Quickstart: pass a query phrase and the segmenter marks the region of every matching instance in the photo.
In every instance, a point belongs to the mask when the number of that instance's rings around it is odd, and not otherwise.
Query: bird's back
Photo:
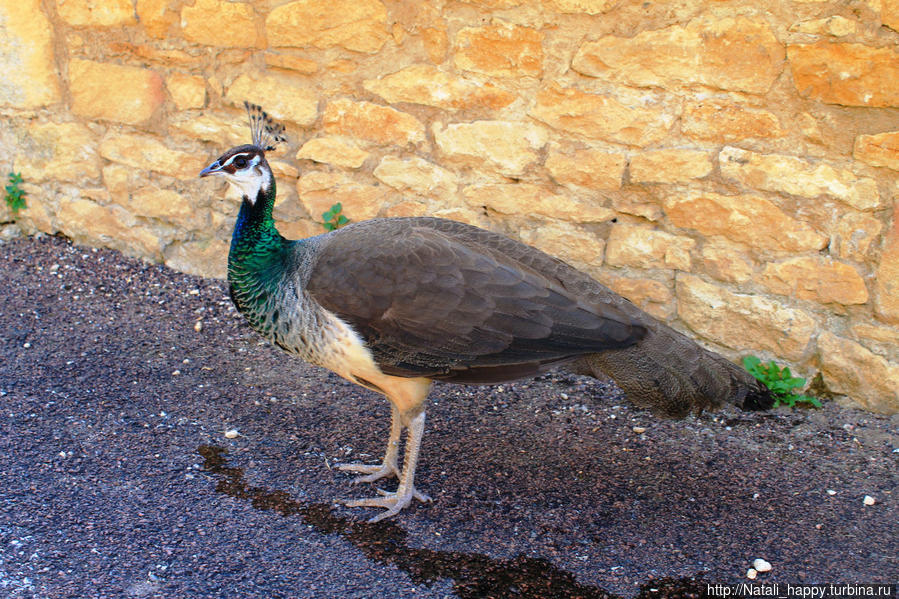
[[[627,303],[585,275],[542,252],[498,234],[453,221],[434,218],[401,218],[364,221],[306,241],[314,255],[305,273],[304,288],[316,302],[345,321],[362,335],[384,372],[401,376],[420,376],[456,382],[481,383],[509,380],[536,374],[547,367],[592,352],[632,345],[645,334],[645,328],[617,305]]]

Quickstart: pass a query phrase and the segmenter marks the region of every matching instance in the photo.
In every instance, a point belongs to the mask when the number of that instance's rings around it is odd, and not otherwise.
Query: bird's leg
[[[387,510],[368,521],[376,522],[396,514],[411,503],[413,498],[423,501],[431,501],[430,497],[417,491],[414,487],[414,476],[425,425],[425,413],[423,409],[410,420],[401,416],[408,430],[408,434],[403,469],[397,491],[392,493],[380,491],[382,497],[360,499],[347,501],[346,505],[350,507],[361,507],[365,506],[382,507]]]
[[[355,463],[339,464],[337,468],[343,471],[355,472],[366,475],[353,479],[354,483],[373,482],[389,476],[400,476],[398,465],[398,452],[403,426],[398,408],[391,403],[392,414],[390,432],[385,455],[381,464],[371,464]]]

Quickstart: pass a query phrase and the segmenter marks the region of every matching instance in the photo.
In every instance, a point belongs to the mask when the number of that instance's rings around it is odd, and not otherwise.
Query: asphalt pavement
[[[508,385],[477,387],[438,385],[434,389],[416,482],[435,501],[414,505],[390,521],[368,524],[375,509],[348,509],[334,500],[374,494],[376,485],[356,485],[334,465],[347,460],[378,461],[388,432],[389,408],[382,398],[284,354],[258,338],[231,308],[224,282],[191,277],[105,251],[73,246],[62,238],[42,237],[0,243],[0,597],[56,598],[607,597],[699,597],[710,583],[743,583],[754,559],[763,558],[773,566],[755,582],[896,582],[899,578],[899,418],[875,415],[827,402],[822,410],[779,410],[757,415],[733,410],[665,422],[627,404],[615,387],[562,372]]]

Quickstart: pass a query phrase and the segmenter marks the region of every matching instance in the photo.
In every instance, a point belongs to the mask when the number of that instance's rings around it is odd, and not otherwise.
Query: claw
[[[374,523],[395,515],[410,504],[413,498],[423,502],[429,502],[433,500],[430,497],[418,491],[413,488],[400,494],[399,492],[389,492],[379,489],[377,491],[381,496],[379,497],[345,500],[344,504],[349,507],[378,507],[383,508],[387,511],[385,511],[368,520],[369,523]]]

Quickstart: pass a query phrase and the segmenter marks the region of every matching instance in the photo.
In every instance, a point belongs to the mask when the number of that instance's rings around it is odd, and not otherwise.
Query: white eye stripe
[[[259,163],[259,159],[258,155],[254,155],[250,153],[238,153],[233,156],[225,162],[224,166],[232,165],[236,159],[240,158],[244,158],[248,161],[250,165],[254,166]],[[234,165],[235,167],[238,165]]]

